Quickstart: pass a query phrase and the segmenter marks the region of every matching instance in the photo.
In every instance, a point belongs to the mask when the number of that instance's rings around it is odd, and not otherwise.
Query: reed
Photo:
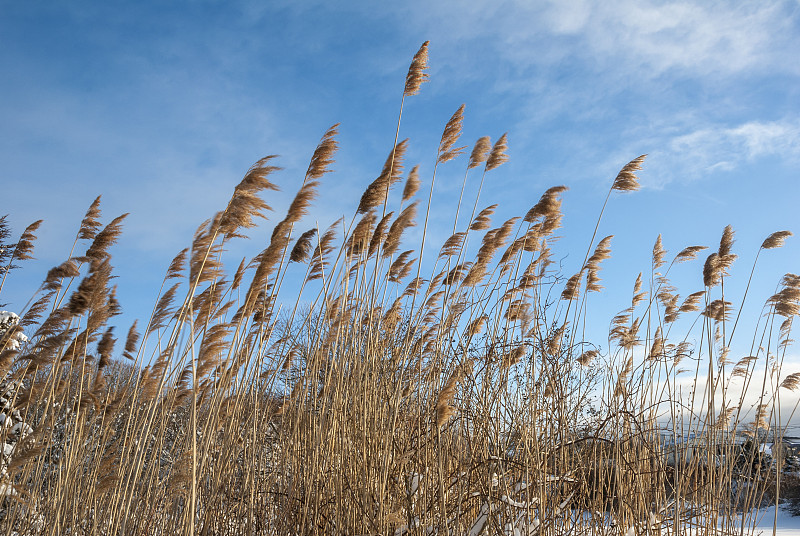
[[[782,438],[780,401],[800,387],[800,375],[780,372],[800,305],[800,277],[788,273],[765,303],[746,358],[730,355],[746,296],[736,305],[724,290],[735,255],[733,229],[725,227],[719,246],[696,268],[704,283],[682,298],[668,277],[674,265],[695,260],[704,247],[691,245],[670,259],[659,236],[653,248],[650,272],[635,279],[630,306],[611,319],[607,345],[584,339],[585,326],[607,321],[588,317],[589,293],[601,293],[602,263],[612,256],[611,236],[595,241],[609,196],[636,191],[644,156],[631,160],[610,183],[579,272],[567,278],[553,265],[551,247],[561,226],[563,185],[551,187],[527,213],[494,224],[496,204],[477,210],[484,178],[508,160],[508,136],[479,138],[467,158],[458,144],[465,110],[462,104],[445,126],[428,188],[420,244],[406,245],[407,232],[423,213],[416,195],[425,181],[415,165],[403,181],[403,162],[409,141],[397,141],[404,108],[427,79],[428,42],[414,56],[406,78],[394,142],[381,172],[354,203],[352,220],[298,231],[335,159],[337,124],[326,131],[313,154],[302,184],[266,248],[228,273],[224,248],[272,210],[262,196],[276,189],[274,155],[257,161],[235,188],[228,204],[199,227],[192,243],[169,264],[150,319],[124,329],[124,344],[116,340],[113,322],[121,309],[115,295],[111,250],[121,234],[125,214],[102,226],[99,196],[87,211],[67,260],[52,269],[22,315],[0,315],[0,440],[4,447],[0,476],[0,530],[7,534],[619,534],[752,532],[752,508],[780,497],[783,457],[771,465],[759,446]],[[435,173],[438,165],[463,166],[465,179],[481,183],[468,220],[460,223],[463,186],[450,235],[439,248],[425,248]],[[31,257],[39,221],[28,227],[14,245],[4,218],[0,222],[1,288],[17,263]],[[781,230],[767,237],[755,256],[781,246],[791,233]],[[423,251],[439,251],[438,258],[422,262]],[[746,410],[757,399],[754,419]]]

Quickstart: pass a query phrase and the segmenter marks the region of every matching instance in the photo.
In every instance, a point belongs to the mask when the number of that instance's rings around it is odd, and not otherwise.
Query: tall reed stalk
[[[719,247],[698,268],[705,284],[682,298],[668,277],[673,265],[694,260],[705,247],[691,245],[669,260],[659,235],[648,276],[634,281],[630,306],[611,319],[607,345],[586,339],[586,326],[604,322],[587,315],[590,293],[600,292],[601,263],[611,256],[611,235],[596,242],[606,203],[602,204],[580,271],[567,279],[555,267],[551,250],[561,223],[563,186],[552,187],[524,214],[493,224],[497,204],[478,210],[486,174],[508,161],[506,134],[493,143],[480,137],[469,156],[450,236],[424,264],[437,166],[459,159],[464,105],[446,123],[430,177],[419,245],[404,245],[404,233],[416,224],[420,171],[415,165],[398,193],[408,140],[399,142],[402,114],[427,77],[428,42],[416,54],[406,77],[392,149],[381,172],[358,201],[353,220],[299,232],[338,149],[336,124],[323,135],[296,196],[274,228],[267,247],[228,275],[225,248],[271,209],[261,195],[275,189],[273,155],[258,161],[245,175],[225,208],[199,227],[191,244],[170,263],[143,334],[133,324],[119,350],[112,322],[119,313],[109,252],[121,234],[124,215],[102,226],[99,197],[90,207],[67,259],[50,271],[21,318],[6,313],[0,325],[2,470],[0,474],[0,530],[8,534],[619,534],[751,532],[751,509],[779,496],[783,458],[771,465],[760,446],[782,437],[779,402],[800,386],[800,374],[781,375],[794,317],[800,312],[800,276],[787,274],[766,302],[747,356],[733,357],[744,303],[733,304],[725,285],[734,261],[732,228],[725,228]],[[31,257],[38,221],[26,229],[16,244],[0,244],[3,287],[14,263]],[[610,181],[609,192],[637,190],[644,155],[631,161]],[[463,199],[470,171],[484,164],[474,202]],[[781,246],[791,232],[780,231],[768,237],[755,255]],[[459,222],[462,201],[473,205],[467,222]],[[0,243],[11,236],[2,218]]]

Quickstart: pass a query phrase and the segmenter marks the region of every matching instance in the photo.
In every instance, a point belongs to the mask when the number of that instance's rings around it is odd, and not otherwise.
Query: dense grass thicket
[[[800,276],[786,274],[773,297],[744,297],[765,302],[753,333],[738,333],[743,303],[732,304],[724,291],[734,259],[732,228],[725,228],[716,251],[693,245],[668,258],[659,238],[653,248],[651,268],[631,283],[630,306],[611,319],[588,317],[586,299],[601,291],[601,266],[610,255],[610,238],[592,234],[577,274],[560,274],[550,250],[560,226],[562,185],[549,188],[525,215],[494,222],[495,205],[483,207],[479,199],[458,201],[452,235],[440,246],[425,243],[437,165],[464,167],[464,181],[481,181],[506,161],[506,136],[460,147],[463,106],[445,126],[432,176],[422,181],[415,166],[403,174],[407,141],[396,141],[379,176],[369,184],[350,215],[324,228],[300,228],[337,152],[337,126],[328,129],[314,152],[304,180],[285,216],[277,216],[269,245],[250,260],[225,266],[225,248],[265,215],[277,160],[270,155],[251,167],[224,208],[199,227],[190,246],[178,254],[168,268],[150,320],[116,331],[112,326],[121,309],[116,299],[110,250],[121,234],[124,215],[102,224],[99,198],[89,207],[67,260],[51,269],[26,309],[0,315],[0,442],[4,446],[0,478],[0,534],[617,534],[749,532],[749,508],[780,498],[786,456],[767,457],[760,444],[780,441],[779,396],[789,397],[800,377],[780,372],[800,303]],[[4,219],[0,228],[1,285],[13,285],[13,269],[32,254],[38,221],[13,242]],[[608,196],[633,195],[645,157],[640,155],[609,180]],[[401,109],[427,79],[427,42],[416,54],[407,75]],[[668,278],[673,265],[694,261],[705,285],[679,291]],[[585,341],[586,326],[611,325],[607,341]],[[748,356],[734,356],[729,349],[733,339],[754,341]],[[779,247],[791,233],[782,230],[766,238],[760,251]],[[422,231],[419,244],[404,243],[404,232],[416,224]]]

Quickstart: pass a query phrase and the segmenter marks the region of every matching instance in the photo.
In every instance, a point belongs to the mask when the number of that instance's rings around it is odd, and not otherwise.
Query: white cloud
[[[470,2],[468,7],[449,3],[401,8],[403,14],[417,18],[417,23],[431,33],[431,38],[449,40],[451,46],[462,48],[469,41],[486,43],[497,54],[517,65],[557,65],[565,58],[580,59],[598,70],[630,72],[641,78],[656,77],[669,70],[702,76],[748,72],[800,72],[797,62],[786,61],[787,51],[800,49],[800,38],[796,30],[797,8],[785,0],[768,0],[756,3],[725,1],[684,1],[674,2],[627,0],[601,3],[584,0],[547,0],[539,3],[519,0],[502,3],[486,0]]]
[[[771,68],[779,65],[786,69],[796,68],[783,60],[786,45],[780,28],[786,28],[787,17],[781,2],[764,2],[754,6],[729,4],[724,2],[704,3],[691,2],[663,3],[626,1],[603,4],[595,12],[584,28],[587,42],[594,55],[610,58],[625,58],[651,70],[654,75],[673,68],[691,70],[704,74],[716,72],[727,73],[739,71],[769,63]]]
[[[690,179],[702,177],[713,171],[728,171],[760,158],[778,156],[781,160],[790,161],[800,157],[800,122],[784,120],[771,122],[753,121],[730,127],[710,126],[677,135],[664,143],[658,142],[653,145],[666,147],[666,150],[654,152],[651,156],[650,163],[654,165],[653,176],[657,183],[663,184],[679,177]],[[665,163],[669,163],[669,171]]]

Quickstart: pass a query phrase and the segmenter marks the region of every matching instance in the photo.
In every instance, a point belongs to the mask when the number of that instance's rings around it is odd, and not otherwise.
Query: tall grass
[[[780,375],[794,317],[800,307],[800,277],[788,273],[765,304],[748,357],[734,358],[729,352],[744,303],[731,304],[724,293],[733,254],[733,231],[726,227],[718,249],[697,262],[705,284],[682,297],[668,279],[673,265],[694,260],[705,248],[690,246],[669,259],[658,238],[649,271],[632,283],[631,306],[611,319],[608,341],[585,341],[586,326],[608,321],[587,317],[587,298],[601,289],[601,263],[611,255],[610,237],[597,238],[603,205],[579,272],[569,277],[556,270],[550,247],[560,226],[562,185],[548,189],[525,215],[493,223],[496,206],[459,198],[452,234],[436,251],[426,241],[436,167],[463,165],[465,180],[483,179],[507,160],[505,134],[494,143],[481,137],[471,149],[459,146],[464,108],[460,108],[445,126],[428,189],[415,201],[422,182],[416,166],[403,178],[406,141],[398,141],[404,105],[427,79],[427,42],[413,58],[406,80],[394,145],[380,174],[366,189],[351,215],[324,228],[300,229],[337,150],[337,126],[330,127],[314,151],[304,181],[264,250],[231,271],[224,265],[224,249],[270,210],[262,196],[274,189],[275,156],[262,159],[245,174],[225,208],[199,227],[192,242],[169,266],[150,319],[118,341],[112,323],[118,313],[109,250],[121,234],[124,215],[102,225],[99,197],[88,210],[67,260],[50,271],[29,306],[0,330],[3,395],[2,530],[7,534],[528,534],[750,532],[749,508],[776,497],[781,471],[764,464],[758,447],[769,427],[780,438],[779,389],[795,390],[800,377]],[[609,180],[608,197],[635,191],[645,157],[640,155]],[[13,265],[31,255],[37,222],[3,253],[3,284]],[[404,244],[404,233],[419,222],[424,232],[418,245]],[[779,247],[790,232],[770,235],[759,251]],[[745,418],[751,398],[759,400],[755,418]],[[745,448],[735,442],[744,431],[754,439]]]

